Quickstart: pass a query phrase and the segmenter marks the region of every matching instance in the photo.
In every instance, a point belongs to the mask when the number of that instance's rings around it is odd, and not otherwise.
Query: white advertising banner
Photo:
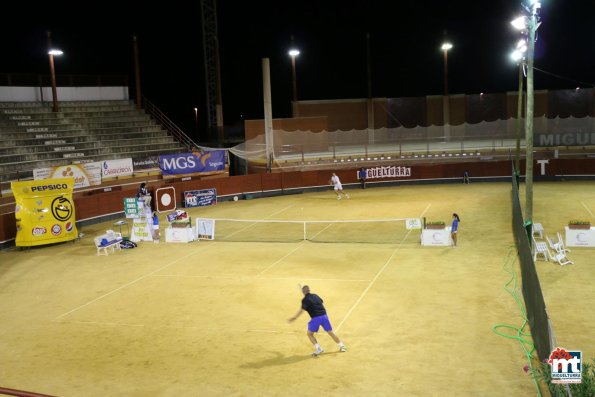
[[[37,180],[72,177],[74,180],[74,189],[79,188],[97,185],[101,185],[101,162],[90,162],[92,163],[76,164],[64,166],[52,167],[36,169],[33,172],[34,180]]]
[[[125,176],[132,176],[133,172],[133,165],[132,158],[126,158],[124,159],[106,160],[102,162],[102,178],[115,178]]]

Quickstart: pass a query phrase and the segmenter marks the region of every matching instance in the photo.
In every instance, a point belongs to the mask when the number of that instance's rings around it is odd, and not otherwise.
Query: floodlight
[[[520,30],[526,30],[528,26],[528,18],[525,16],[521,16],[511,21],[511,24],[515,29]]]
[[[293,57],[298,56],[300,53],[300,51],[296,49],[292,49],[289,51],[289,55]]]
[[[446,51],[450,50],[453,46],[451,43],[445,42],[447,43],[443,43],[441,47],[441,50]]]
[[[63,51],[62,51],[58,49],[52,49],[48,51],[49,56],[50,55],[59,56],[59,55],[63,55]]]

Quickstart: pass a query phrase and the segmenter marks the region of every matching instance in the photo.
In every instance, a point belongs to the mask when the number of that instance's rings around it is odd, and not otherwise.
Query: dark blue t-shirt
[[[326,311],[323,305],[323,301],[317,294],[308,293],[302,300],[302,309],[306,310],[312,318],[319,316],[326,315]]]

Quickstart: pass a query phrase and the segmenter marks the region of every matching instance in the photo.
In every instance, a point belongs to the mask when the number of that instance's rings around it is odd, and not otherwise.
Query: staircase
[[[187,147],[173,137],[142,110],[138,110],[131,101],[98,101],[60,102],[60,111],[53,114],[51,104],[41,104],[37,102],[0,102],[0,183],[21,179],[32,179],[34,169],[52,166],[66,165],[76,161],[98,161],[134,157],[144,157],[188,151]]]

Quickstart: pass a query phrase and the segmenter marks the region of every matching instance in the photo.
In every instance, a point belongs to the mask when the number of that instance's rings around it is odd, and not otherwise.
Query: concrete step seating
[[[146,114],[129,101],[85,101],[81,102],[61,102],[59,112],[53,114],[50,103],[43,104],[26,102],[0,103],[0,183],[18,178],[25,179],[32,175],[33,169],[51,166],[67,165],[77,160],[93,161],[184,152],[188,150],[179,143]]]

